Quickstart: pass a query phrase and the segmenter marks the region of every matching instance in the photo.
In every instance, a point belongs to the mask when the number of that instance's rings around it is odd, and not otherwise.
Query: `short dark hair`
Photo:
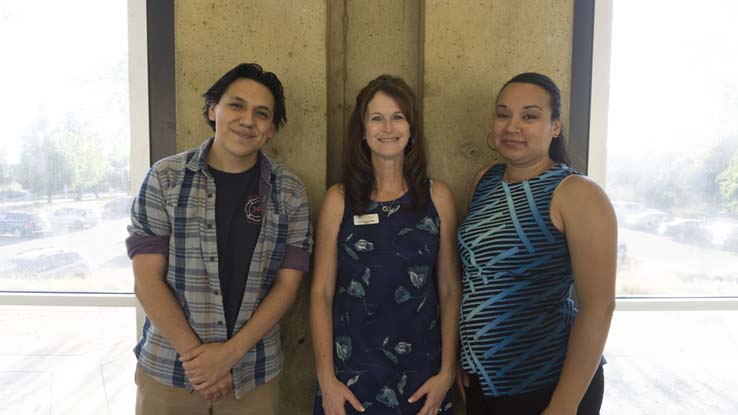
[[[525,83],[535,85],[545,90],[549,96],[549,101],[551,112],[551,121],[560,120],[561,116],[562,103],[562,99],[560,90],[553,80],[547,76],[542,74],[531,72],[518,74],[504,84],[498,93],[496,101],[498,100],[501,93],[510,83]],[[556,163],[570,164],[570,160],[567,151],[562,127],[559,134],[552,141],[549,147],[549,157]]]
[[[277,131],[287,122],[285,102],[283,87],[279,79],[274,73],[264,71],[261,66],[255,63],[242,63],[232,69],[215,82],[203,95],[205,99],[205,104],[203,108],[203,115],[211,127],[215,132],[215,122],[209,119],[209,110],[212,105],[216,105],[230,85],[239,79],[245,78],[253,80],[263,85],[270,90],[274,98],[274,102],[273,123]]]
[[[427,172],[427,160],[425,139],[417,111],[416,96],[410,86],[401,78],[384,74],[370,81],[359,93],[349,119],[343,146],[343,183],[346,197],[352,209],[359,214],[365,213],[369,206],[371,194],[376,184],[370,151],[363,138],[365,134],[365,118],[368,104],[379,91],[392,98],[400,108],[405,116],[409,125],[411,139],[406,146],[403,167],[403,175],[408,187],[408,192],[413,209],[424,208],[430,199]]]

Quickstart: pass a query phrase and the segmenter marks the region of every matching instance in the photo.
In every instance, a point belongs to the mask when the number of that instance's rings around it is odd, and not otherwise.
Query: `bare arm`
[[[413,394],[409,401],[413,402],[427,393],[427,399],[419,415],[434,415],[440,407],[447,392],[453,383],[456,373],[456,364],[458,357],[458,321],[461,293],[460,270],[456,240],[457,218],[453,196],[447,186],[440,182],[434,181],[433,186],[432,199],[441,219],[440,240],[440,247],[437,261],[438,291],[441,313],[442,359],[441,369],[437,375],[431,378]]]
[[[182,307],[176,299],[171,290],[165,281],[167,263],[167,259],[158,254],[139,254],[133,257],[134,293],[144,309],[149,319],[172,345],[180,355],[193,349],[201,344],[200,340],[191,328],[184,315]]]
[[[492,166],[493,165],[489,165],[484,167],[478,171],[473,179],[471,188],[468,194],[468,204],[470,204],[474,194],[477,186],[479,182],[484,175]]]
[[[344,208],[343,201],[343,196],[339,188],[334,186],[327,191],[320,211],[316,235],[315,269],[311,286],[310,321],[314,347],[316,370],[319,380],[334,377],[332,340],[333,336],[332,317],[332,305],[336,282],[337,264],[337,239]]]
[[[129,235],[126,244],[132,260],[134,276],[134,291],[150,320],[180,355],[189,351],[200,345],[201,341],[194,332],[186,319],[181,305],[166,282],[168,241],[171,232],[170,221],[165,204],[164,189],[168,188],[168,183],[161,184],[159,171],[156,165],[149,170],[131,210],[131,222],[128,227]],[[208,400],[216,399],[226,394],[233,387],[232,376],[228,373],[208,388],[200,391],[201,395]]]
[[[450,191],[444,184],[435,181],[434,186],[433,201],[438,210],[441,220],[440,245],[438,261],[438,289],[441,312],[442,346],[443,351],[441,372],[446,372],[450,382],[455,374],[458,349],[458,319],[461,295],[460,268],[456,238],[458,224],[454,201]]]
[[[615,289],[617,226],[613,209],[606,195],[595,183],[584,177],[572,176],[564,180],[554,195],[551,212],[554,224],[565,233],[569,247],[578,301],[579,312],[572,327],[562,373],[549,405],[543,414],[576,414],[577,408],[599,364],[607,337],[615,303]]]
[[[134,285],[134,291],[137,298],[143,307],[148,317],[181,356],[201,345],[201,341],[191,328],[185,317],[181,306],[165,281],[167,261],[161,254],[139,254],[133,257]],[[199,391],[206,400],[214,400],[226,395],[233,387],[232,375],[228,372],[209,387]]]
[[[340,185],[333,185],[326,193],[320,211],[316,235],[315,265],[311,289],[310,321],[314,350],[316,371],[323,399],[323,407],[327,415],[345,415],[345,402],[348,401],[356,409],[363,412],[361,405],[349,388],[337,379],[334,372],[332,310],[336,281],[338,255],[337,250],[337,240],[341,222],[344,212],[344,195]]]
[[[270,290],[248,321],[229,342],[233,344],[234,350],[237,357],[236,361],[244,355],[278,323],[295,300],[303,272],[295,269],[283,268],[277,271],[276,279]]]
[[[276,279],[269,292],[254,312],[246,324],[229,340],[223,343],[216,342],[204,344],[186,353],[182,354],[181,358],[185,372],[196,390],[201,390],[209,388],[229,372],[244,355],[278,323],[294,301],[302,275],[302,271],[284,268],[278,271]]]
[[[150,169],[132,206],[127,245],[131,256],[134,276],[134,292],[150,320],[180,355],[200,345],[201,341],[193,331],[184,315],[183,308],[166,282],[167,266],[168,239],[171,234],[171,222],[165,203],[165,191],[169,186],[167,182],[161,180],[168,178],[166,174],[161,175],[157,164]]]

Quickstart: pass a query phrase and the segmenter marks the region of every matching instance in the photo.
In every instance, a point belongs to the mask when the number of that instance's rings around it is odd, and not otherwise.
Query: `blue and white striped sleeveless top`
[[[478,375],[486,396],[505,396],[525,393],[557,381],[563,364],[570,330],[577,311],[570,297],[573,278],[568,246],[564,235],[550,221],[550,206],[553,193],[562,180],[578,172],[564,165],[557,165],[538,176],[519,183],[506,183],[502,181],[506,165],[496,165],[488,170],[478,183],[467,214],[458,231],[459,252],[463,266],[463,292],[460,321],[462,349],[462,365],[466,371]]]

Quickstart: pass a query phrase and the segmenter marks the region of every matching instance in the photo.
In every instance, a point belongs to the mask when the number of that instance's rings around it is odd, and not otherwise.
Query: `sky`
[[[0,0],[0,55],[3,63],[0,67],[0,120],[3,132],[0,136],[0,151],[8,162],[16,162],[20,151],[20,141],[37,119],[45,118],[53,124],[72,114],[104,137],[119,140],[121,124],[128,124],[128,108],[120,105],[121,90],[125,94],[125,86],[110,86],[116,70],[127,72],[127,0],[66,0],[62,1],[40,0]]]
[[[682,153],[706,151],[720,139],[729,135],[738,136],[738,25],[738,0],[704,0],[699,2],[680,0],[614,0],[608,144],[608,157],[631,154]]]

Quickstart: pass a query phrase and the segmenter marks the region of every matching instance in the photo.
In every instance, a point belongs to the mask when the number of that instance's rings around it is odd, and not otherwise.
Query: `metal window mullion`
[[[2,292],[0,295],[0,305],[33,306],[59,306],[102,307],[134,307],[138,304],[134,295],[130,293],[113,294],[97,293],[53,293],[31,292]]]
[[[651,298],[616,298],[616,311],[620,312],[633,311],[700,311],[731,310],[738,311],[738,297],[715,297],[693,298],[662,298],[655,297]]]

